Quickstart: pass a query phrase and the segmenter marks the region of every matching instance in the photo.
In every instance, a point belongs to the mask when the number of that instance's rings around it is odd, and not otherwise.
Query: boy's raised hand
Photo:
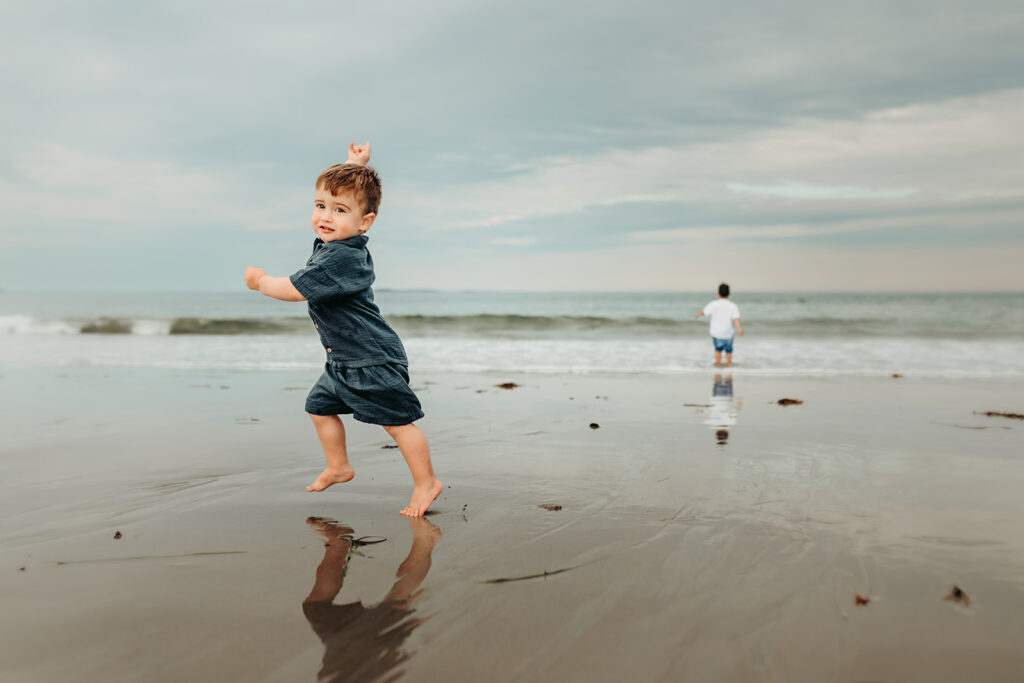
[[[245,282],[248,288],[255,290],[259,290],[259,280],[266,275],[265,269],[248,266],[245,272]]]
[[[365,144],[357,146],[355,142],[350,142],[348,153],[348,163],[354,163],[362,165],[368,164],[370,159],[371,146],[369,140]]]

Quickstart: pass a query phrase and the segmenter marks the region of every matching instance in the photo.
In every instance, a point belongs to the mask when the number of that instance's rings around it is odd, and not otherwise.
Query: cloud
[[[536,237],[530,236],[521,236],[517,237],[497,237],[490,240],[490,243],[501,246],[526,247],[534,245],[537,241]]]
[[[751,238],[763,239],[770,238],[790,238],[806,236],[814,232],[807,224],[795,223],[753,226],[733,225],[698,226],[659,230],[643,230],[630,233],[629,240],[638,243],[670,243],[704,241],[733,240]]]
[[[515,214],[489,216],[481,219],[459,220],[449,221],[438,227],[445,229],[459,229],[484,228],[496,226],[511,222],[522,220],[522,216]]]
[[[643,230],[629,233],[629,241],[636,243],[665,243],[753,240],[804,240],[846,234],[879,232],[885,235],[900,235],[903,231],[924,229],[931,230],[934,241],[944,232],[961,230],[969,237],[979,226],[1012,228],[1021,224],[1021,210],[984,207],[972,214],[971,224],[965,226],[963,215],[936,210],[925,212],[915,212],[908,215],[872,215],[853,218],[803,223],[744,225],[701,225],[655,230]],[[875,244],[890,241],[883,237],[874,239]]]
[[[906,197],[913,194],[918,190],[911,188],[875,189],[852,186],[841,186],[837,187],[819,186],[795,182],[787,182],[780,185],[756,186],[758,185],[731,184],[726,187],[739,194],[750,194],[768,197],[776,197],[807,200],[844,199],[889,199]]]
[[[1019,121],[1024,119],[1024,88],[983,95],[867,112],[847,119],[801,119],[721,138],[577,156],[562,155],[536,160],[531,170],[514,176],[458,185],[458,199],[441,186],[428,194],[412,192],[405,196],[406,204],[430,224],[487,230],[501,224],[495,216],[511,216],[526,224],[550,218],[645,204],[661,211],[656,223],[673,230],[691,206],[719,206],[723,217],[734,216],[738,194],[748,206],[752,228],[764,222],[764,212],[804,213],[808,223],[914,215],[920,220],[932,220],[942,204],[954,199],[969,206],[974,199],[979,216],[988,212],[988,199],[1017,197],[1024,182],[1024,139],[1016,133]],[[969,212],[944,221],[970,229],[975,221]],[[454,207],[467,218],[453,225],[438,219]],[[628,228],[639,233],[653,229],[639,222]]]
[[[772,240],[797,255],[830,240],[861,239],[882,253],[910,234],[949,246],[974,239],[1014,246],[1024,210],[1024,139],[1017,130],[1024,115],[1024,11],[1018,2],[951,0],[935,11],[883,2],[840,6],[797,0],[780,7],[740,0],[724,11],[720,3],[640,0],[626,4],[565,0],[553,14],[549,2],[475,3],[464,0],[351,4],[314,0],[249,2],[242,13],[229,4],[200,2],[114,4],[9,0],[0,27],[5,89],[0,126],[16,133],[0,139],[0,204],[4,267],[28,261],[22,245],[67,223],[65,209],[50,202],[55,191],[74,199],[76,215],[91,228],[75,239],[126,243],[121,260],[138,260],[142,271],[174,268],[169,251],[129,247],[142,231],[213,241],[231,233],[247,253],[285,260],[290,229],[307,229],[309,185],[321,169],[337,161],[350,138],[374,141],[374,163],[385,179],[384,207],[372,240],[379,264],[428,262],[391,275],[408,286],[433,286],[440,269],[462,286],[515,288],[540,251],[574,284],[594,281],[587,268],[621,259],[647,259],[647,265],[596,282],[603,289],[671,281],[678,268],[659,253],[679,255],[697,243],[756,251]],[[218,272],[238,247],[195,255],[197,274]],[[63,241],[50,250],[56,266],[76,263],[79,245]],[[470,250],[482,265],[453,258]],[[116,285],[129,290],[137,284],[126,274]]]
[[[122,232],[126,237],[138,232],[173,228],[176,233],[197,227],[218,224],[229,226],[243,225],[251,229],[279,229],[283,221],[273,219],[291,210],[282,208],[280,199],[263,197],[247,186],[246,177],[235,169],[185,165],[164,159],[146,158],[133,159],[101,154],[49,143],[16,156],[13,161],[18,181],[0,181],[0,202],[4,207],[7,232],[13,233],[19,224],[36,232],[40,224],[67,225],[70,221],[80,228],[90,227],[106,232]],[[67,238],[88,239],[87,235],[71,233]]]
[[[1018,189],[979,189],[961,192],[950,198],[954,201],[968,201],[978,199],[1009,199],[1024,198],[1024,188]]]
[[[1020,291],[1024,286],[1019,264],[1024,261],[1024,245],[946,247],[917,243],[899,245],[882,250],[869,246],[849,246],[841,250],[819,245],[804,245],[796,249],[792,243],[739,242],[724,248],[720,243],[712,242],[665,244],[630,244],[564,253],[505,250],[499,253],[477,250],[447,253],[443,270],[410,255],[394,254],[385,260],[377,259],[379,280],[395,287],[414,287],[415,283],[430,282],[431,288],[459,290],[476,283],[487,283],[488,288],[530,291],[707,291],[710,296],[717,283],[728,280],[736,292],[751,291]],[[622,273],[619,279],[609,280],[609,273]]]

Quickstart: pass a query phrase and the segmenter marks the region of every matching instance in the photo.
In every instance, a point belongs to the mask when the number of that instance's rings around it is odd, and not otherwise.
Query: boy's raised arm
[[[277,277],[269,276],[264,269],[250,266],[245,270],[245,280],[247,287],[263,294],[279,300],[296,302],[307,300],[295,287],[289,277]]]

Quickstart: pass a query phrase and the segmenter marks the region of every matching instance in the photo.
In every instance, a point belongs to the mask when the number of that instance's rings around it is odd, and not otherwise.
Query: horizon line
[[[713,293],[717,296],[717,287],[702,289],[567,289],[563,290],[551,289],[526,290],[514,289],[479,289],[473,288],[459,289],[376,287],[373,292],[457,294],[701,294]],[[940,290],[876,289],[755,289],[739,289],[740,294],[785,294],[804,295],[827,294],[889,294],[912,295],[990,294],[1024,294],[1024,289],[944,289]],[[177,295],[196,294],[248,294],[248,290],[236,288],[224,289],[191,289],[169,290],[143,289],[12,289],[0,288],[0,294],[60,294],[64,295],[87,294],[173,294]],[[736,286],[730,285],[733,294],[737,294]]]

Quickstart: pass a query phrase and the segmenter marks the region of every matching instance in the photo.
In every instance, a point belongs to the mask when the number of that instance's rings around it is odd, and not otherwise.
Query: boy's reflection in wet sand
[[[316,528],[326,541],[324,558],[317,569],[314,587],[303,603],[303,610],[308,621],[325,645],[323,665],[318,675],[318,681],[375,681],[390,673],[393,677],[401,674],[395,669],[411,656],[401,648],[405,640],[424,619],[414,619],[411,604],[421,591],[417,590],[430,568],[432,548],[442,536],[441,531],[424,518],[408,518],[414,541],[408,555],[396,571],[397,580],[383,600],[375,606],[365,607],[360,601],[337,606],[332,602],[341,590],[353,544],[353,529],[326,518],[310,517],[306,522]]]
[[[731,375],[715,374],[714,383],[708,411],[704,423],[716,429],[715,436],[717,445],[726,445],[729,437],[728,428],[736,424],[742,404],[741,399],[734,399],[734,389]]]

